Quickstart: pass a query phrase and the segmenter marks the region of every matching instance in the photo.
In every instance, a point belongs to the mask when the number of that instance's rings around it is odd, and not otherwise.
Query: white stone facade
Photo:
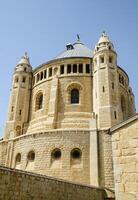
[[[110,188],[114,188],[111,136],[108,132],[109,128],[134,115],[135,113],[135,105],[133,92],[129,85],[129,78],[125,71],[117,65],[117,55],[112,44],[105,32],[101,37],[95,48],[94,53],[79,41],[73,44],[67,45],[67,49],[55,59],[41,65],[33,70],[26,54],[17,65],[14,72],[9,109],[4,138],[0,142],[0,164],[6,166],[29,171],[32,171],[76,182],[84,183],[99,186],[104,186]]]

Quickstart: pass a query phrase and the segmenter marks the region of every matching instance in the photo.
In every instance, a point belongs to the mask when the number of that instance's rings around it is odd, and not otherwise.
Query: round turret
[[[103,32],[98,42],[95,47],[94,53],[98,52],[102,50],[114,50],[114,47],[109,38],[105,32]]]
[[[15,71],[19,71],[30,72],[32,71],[32,68],[30,63],[29,58],[26,52],[25,54],[18,63],[15,69]]]

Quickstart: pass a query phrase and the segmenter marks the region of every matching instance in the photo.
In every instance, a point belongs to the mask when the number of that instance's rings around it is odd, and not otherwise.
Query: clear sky
[[[34,68],[40,64],[49,60],[56,56],[61,51],[64,49],[66,44],[70,42],[74,42],[76,39],[76,34],[80,34],[81,41],[85,43],[89,48],[93,49],[100,36],[102,31],[105,29],[113,43],[118,54],[118,64],[129,74],[130,82],[136,97],[136,107],[138,108],[138,0],[129,0],[37,0],[39,1],[31,0],[0,0],[0,70],[1,68],[0,77],[0,83],[1,87],[0,92],[0,135],[2,135],[6,118],[7,118],[8,104],[13,70],[19,60],[26,50],[29,55],[31,63]]]

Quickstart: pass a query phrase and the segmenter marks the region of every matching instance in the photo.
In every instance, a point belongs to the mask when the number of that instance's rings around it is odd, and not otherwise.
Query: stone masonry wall
[[[37,174],[26,172],[8,168],[0,167],[0,200],[36,200],[40,199],[43,200],[78,200],[76,199],[83,200],[104,200],[106,197],[106,193],[103,189],[94,187],[90,187],[86,185],[76,184],[69,182],[52,178]]]
[[[114,168],[115,186],[116,200],[138,200],[138,115],[134,117],[122,123],[123,124],[118,127],[113,129],[111,129],[112,135],[112,142],[113,156]]]

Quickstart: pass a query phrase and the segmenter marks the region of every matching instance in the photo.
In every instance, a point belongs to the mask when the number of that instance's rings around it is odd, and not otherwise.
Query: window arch
[[[122,94],[121,99],[121,108],[123,115],[123,119],[127,118],[126,117],[126,101],[124,96]]]
[[[43,96],[42,92],[41,92],[37,94],[35,104],[35,111],[40,110],[38,109],[42,109],[43,103]]]
[[[68,86],[67,87],[66,91],[67,89],[67,103],[70,104],[80,104],[78,105],[82,104],[83,94],[82,96],[83,88],[81,84],[77,82],[74,82],[72,83]]]
[[[27,160],[30,161],[34,161],[35,159],[35,152],[34,151],[30,151],[27,156]]]
[[[20,164],[21,160],[21,154],[19,152],[16,156],[15,160],[16,164]]]
[[[79,104],[79,90],[77,89],[72,89],[71,92],[71,104]]]
[[[79,148],[76,148],[72,149],[72,150],[70,154],[71,158],[71,165],[74,166],[78,166],[79,164],[79,167],[81,163],[82,165],[82,152]]]
[[[16,125],[16,136],[20,136],[22,132],[21,128],[22,127],[18,125],[17,127]]]
[[[51,152],[51,156],[52,160],[57,160],[61,159],[61,150],[57,148],[55,149]]]
[[[22,154],[18,153],[15,158],[15,167],[16,169],[20,169],[21,159],[21,155]]]

